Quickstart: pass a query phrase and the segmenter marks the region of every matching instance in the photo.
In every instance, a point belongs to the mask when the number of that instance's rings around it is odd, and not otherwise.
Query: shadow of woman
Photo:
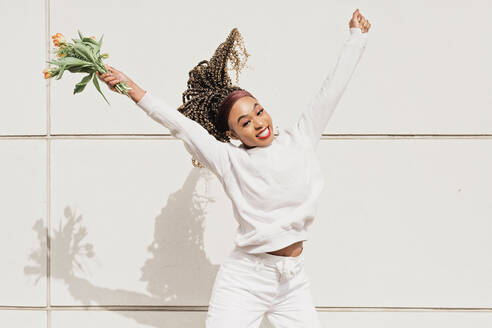
[[[94,244],[83,242],[88,233],[82,222],[82,215],[76,215],[68,205],[64,210],[65,222],[52,230],[50,235],[51,265],[50,278],[62,280],[67,285],[67,290],[73,299],[85,305],[117,306],[123,304],[126,309],[137,306],[148,305],[165,305],[172,302],[172,306],[196,304],[205,300],[207,305],[213,284],[219,266],[210,263],[204,251],[203,239],[204,223],[207,206],[215,200],[207,194],[207,187],[214,177],[208,170],[193,168],[181,188],[169,196],[168,200],[161,212],[155,219],[154,239],[148,247],[151,256],[144,263],[141,269],[141,280],[147,282],[147,290],[150,295],[122,289],[114,289],[95,285],[85,278],[84,262],[93,260],[95,256]],[[33,225],[41,246],[30,254],[29,259],[35,265],[25,265],[24,274],[36,276],[36,283],[47,274],[45,257],[47,246],[45,235],[46,229],[42,218]],[[162,320],[154,315],[146,315],[130,309],[117,312],[132,319],[139,323],[155,327],[162,327]],[[199,192],[197,186],[201,178],[204,183],[205,191]]]

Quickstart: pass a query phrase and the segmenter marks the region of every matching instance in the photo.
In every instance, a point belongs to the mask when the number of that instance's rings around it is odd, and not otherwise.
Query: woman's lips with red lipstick
[[[264,139],[269,137],[271,133],[270,127],[268,126],[267,128],[263,130],[260,134],[257,135],[258,138],[263,139]],[[262,137],[263,136],[259,136],[262,132],[263,134],[266,129],[268,129],[268,134]]]

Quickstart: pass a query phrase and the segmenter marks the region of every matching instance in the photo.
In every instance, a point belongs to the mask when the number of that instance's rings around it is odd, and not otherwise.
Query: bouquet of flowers
[[[76,84],[73,93],[74,94],[82,92],[91,80],[99,93],[100,93],[109,105],[108,101],[102,92],[99,85],[96,72],[103,74],[108,71],[101,60],[108,57],[107,53],[100,54],[100,50],[102,43],[103,35],[97,42],[94,36],[88,37],[84,37],[79,30],[78,32],[80,39],[72,39],[73,43],[67,41],[62,33],[58,33],[52,36],[53,42],[55,47],[54,51],[59,59],[46,62],[57,66],[43,69],[44,79],[55,77],[58,81],[62,77],[63,73],[67,70],[73,73],[88,73],[80,82]],[[126,82],[121,82],[113,86],[118,92],[129,96],[128,91],[131,89]]]

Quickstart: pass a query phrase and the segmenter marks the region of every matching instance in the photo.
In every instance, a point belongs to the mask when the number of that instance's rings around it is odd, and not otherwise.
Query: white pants
[[[249,254],[236,247],[221,266],[216,276],[210,300],[206,321],[206,328],[258,328],[265,315],[274,328],[322,328],[312,300],[309,279],[304,269],[304,252],[295,257],[279,256],[266,253],[256,254]]]

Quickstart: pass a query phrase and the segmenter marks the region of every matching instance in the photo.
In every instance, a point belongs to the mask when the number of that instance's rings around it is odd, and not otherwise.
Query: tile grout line
[[[51,328],[51,248],[51,241],[50,237],[51,225],[51,159],[51,117],[50,113],[51,105],[51,100],[50,96],[51,92],[51,79],[48,78],[46,88],[46,166],[46,194],[47,192],[46,201],[46,305],[45,309],[46,317],[46,327]],[[50,0],[45,0],[45,36],[46,54],[47,60],[51,60],[50,55],[51,38],[50,23]]]
[[[481,312],[492,313],[492,308],[488,307],[441,307],[391,306],[339,306],[316,306],[315,309],[319,312],[449,312]],[[182,305],[132,305],[79,305],[58,305],[50,307],[50,311],[149,311],[172,312],[204,312],[208,311],[208,306],[202,306],[192,305],[188,306]],[[0,306],[0,311],[5,310],[35,310],[44,311],[47,309],[42,306]]]
[[[43,140],[48,139],[59,139],[63,140],[74,139],[112,140],[181,140],[169,134],[52,134],[48,132],[47,134],[43,135],[0,135],[0,140],[35,139],[39,139]],[[361,140],[380,139],[384,140],[405,139],[453,139],[457,140],[464,139],[492,139],[492,134],[324,134],[320,136],[320,140],[334,140],[338,139],[343,140]],[[50,123],[48,119],[47,125],[50,129]],[[49,108],[50,104],[48,99],[47,105]]]

